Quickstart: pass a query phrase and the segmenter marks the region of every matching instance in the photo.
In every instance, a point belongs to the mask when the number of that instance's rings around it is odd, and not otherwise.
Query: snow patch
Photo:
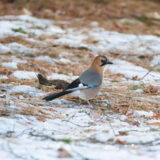
[[[53,59],[48,56],[40,56],[35,58],[37,59],[36,60],[41,61],[48,62],[46,63],[54,64],[55,63],[55,59]]]
[[[90,23],[91,26],[96,27],[100,24],[99,23],[95,21],[94,21]]]
[[[8,47],[0,43],[0,54],[8,53],[10,50]]]
[[[30,48],[29,48],[23,45],[16,42],[14,42],[7,45],[7,47],[11,49],[9,50],[14,53],[26,53],[24,54],[32,53],[36,52],[36,49],[32,48],[34,49]]]
[[[154,135],[153,133],[151,137],[151,134],[142,133],[140,137],[139,134],[140,133],[134,132],[135,134],[134,135],[130,135],[123,137],[124,136],[119,136],[118,138],[123,141],[125,141],[129,143],[145,143],[154,141],[155,137],[159,138],[158,137],[158,135],[156,134]]]
[[[25,85],[18,85],[20,86],[16,86],[10,89],[12,90],[9,90],[9,93],[24,93],[28,94],[32,96],[43,96],[45,93],[37,89],[37,88]]]
[[[74,63],[68,59],[64,58],[60,58],[59,61],[60,62],[65,64],[69,63],[71,63],[69,64]]]
[[[13,34],[12,28],[17,28],[16,24],[13,23],[15,22],[9,21],[0,21],[0,30],[1,28],[0,33],[0,38],[4,38],[12,34]]]
[[[144,77],[143,76],[148,72],[148,70],[143,68],[139,66],[137,66],[131,63],[121,60],[114,60],[113,62],[114,64],[107,67],[107,69],[111,71],[111,72],[116,74],[118,73],[122,74],[127,78],[131,79],[135,77],[140,78],[140,79]],[[157,72],[151,72],[141,81],[146,82],[151,82],[156,80],[160,80],[160,74]]]
[[[157,67],[156,65],[158,65],[160,69],[160,55],[156,55],[158,56],[154,56],[151,62],[150,66],[152,67],[156,66]]]
[[[18,79],[32,79],[37,77],[35,72],[25,71],[16,71],[10,75],[12,76],[10,77],[16,77]]]
[[[115,32],[107,31],[102,28],[95,28],[89,31],[88,30],[89,37],[99,42],[96,46],[96,44],[90,44],[88,45],[91,50],[99,52],[102,51],[121,52],[136,54],[145,54],[143,53],[149,54],[160,53],[160,48],[159,44],[160,42],[160,38],[150,35],[138,35],[126,34]]]
[[[65,57],[72,56],[73,56],[73,54],[68,52],[60,52],[59,55],[60,57],[64,57],[67,56]]]
[[[69,29],[67,34],[65,34],[58,39],[53,41],[58,44],[62,44],[76,47],[78,46],[82,46],[83,45],[82,41],[87,38],[87,36],[82,34],[83,33],[77,32],[75,32],[74,29]]]
[[[5,67],[10,68],[17,69],[17,63],[15,62],[6,62],[2,63],[2,66]]]
[[[54,74],[52,74],[49,76],[46,77],[49,79],[56,79],[69,80],[75,80],[75,79],[79,77],[77,76],[70,76],[62,74],[52,73]]]
[[[0,79],[7,79],[9,78],[5,75],[0,75]]]
[[[136,110],[135,112],[134,110],[133,116],[136,117],[142,117],[140,116],[148,117],[152,117],[153,116],[153,112],[152,111],[148,111],[150,112]]]
[[[64,29],[63,31],[60,27],[54,26],[49,26],[46,31],[48,35],[52,35],[63,34],[64,33]]]

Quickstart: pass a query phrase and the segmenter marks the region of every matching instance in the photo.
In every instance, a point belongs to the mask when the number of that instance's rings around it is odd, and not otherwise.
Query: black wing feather
[[[49,101],[53,100],[54,99],[58,98],[67,94],[72,93],[72,91],[61,91],[63,92],[54,93],[47,96],[43,98],[44,100]]]
[[[64,91],[69,89],[76,88],[77,88],[80,83],[80,79],[78,77],[77,79],[70,83],[64,90]]]

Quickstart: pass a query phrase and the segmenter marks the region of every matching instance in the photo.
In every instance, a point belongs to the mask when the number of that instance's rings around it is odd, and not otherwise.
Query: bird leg
[[[93,108],[93,107],[89,101],[90,100],[86,100],[89,106],[89,108]]]

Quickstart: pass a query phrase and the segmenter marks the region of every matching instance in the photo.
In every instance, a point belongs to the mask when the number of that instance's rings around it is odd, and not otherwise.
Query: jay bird
[[[50,101],[56,98],[63,96],[67,94],[72,94],[70,93],[77,95],[81,98],[85,100],[90,104],[88,100],[89,100],[95,97],[99,91],[102,85],[103,77],[103,70],[105,65],[110,64],[114,64],[108,60],[105,56],[100,55],[100,56],[95,57],[95,58],[92,63],[90,67],[80,75],[80,77],[75,80],[68,85],[63,91],[56,93],[54,93],[43,98],[44,99],[48,101]]]

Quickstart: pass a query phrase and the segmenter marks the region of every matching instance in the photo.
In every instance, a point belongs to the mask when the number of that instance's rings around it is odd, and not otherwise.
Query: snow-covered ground
[[[153,57],[150,62],[149,67],[160,64],[159,60],[160,48],[160,38],[150,35],[132,35],[106,31],[102,28],[98,28],[95,21],[90,29],[86,28],[79,29],[73,28],[67,29],[63,29],[50,20],[40,19],[26,15],[18,16],[0,16],[0,39],[19,36],[30,43],[36,44],[32,46],[28,44],[18,42],[0,43],[0,67],[3,67],[0,73],[0,135],[0,159],[11,160],[21,159],[30,160],[55,160],[61,158],[79,160],[124,160],[128,159],[133,160],[160,160],[160,117],[158,111],[160,104],[160,99],[158,95],[147,96],[143,97],[138,92],[141,88],[133,88],[134,97],[131,98],[138,101],[153,103],[159,107],[153,111],[148,110],[144,112],[143,103],[140,111],[132,106],[127,114],[123,114],[111,111],[106,103],[107,98],[99,102],[103,102],[106,109],[102,110],[99,108],[90,108],[79,101],[74,101],[66,100],[65,97],[48,103],[43,101],[42,97],[48,93],[35,84],[37,74],[41,69],[49,74],[47,78],[52,79],[61,79],[69,81],[76,79],[77,75],[73,75],[67,68],[68,74],[56,73],[57,69],[57,65],[63,66],[74,65],[81,62],[73,56],[75,55],[67,51],[59,52],[58,58],[50,55],[41,55],[41,51],[46,47],[54,45],[61,46],[67,46],[73,48],[82,48],[92,52],[93,55],[111,52],[129,56],[133,58],[138,55],[152,55]],[[115,83],[109,78],[105,76],[104,86],[106,87],[108,82],[112,90],[117,90],[118,85],[124,85],[123,88],[130,84],[143,85],[153,85],[160,89],[160,72],[150,72],[145,78],[141,80],[148,71],[148,69],[141,66],[141,62],[137,65],[126,60],[118,59],[113,60],[110,56],[115,64],[106,68],[113,76],[119,74],[124,76]],[[47,70],[50,65],[52,72]],[[105,94],[105,90],[99,94],[101,95]],[[92,41],[97,41],[93,45]],[[82,57],[87,56],[82,53]],[[77,70],[80,67],[72,69]]]

